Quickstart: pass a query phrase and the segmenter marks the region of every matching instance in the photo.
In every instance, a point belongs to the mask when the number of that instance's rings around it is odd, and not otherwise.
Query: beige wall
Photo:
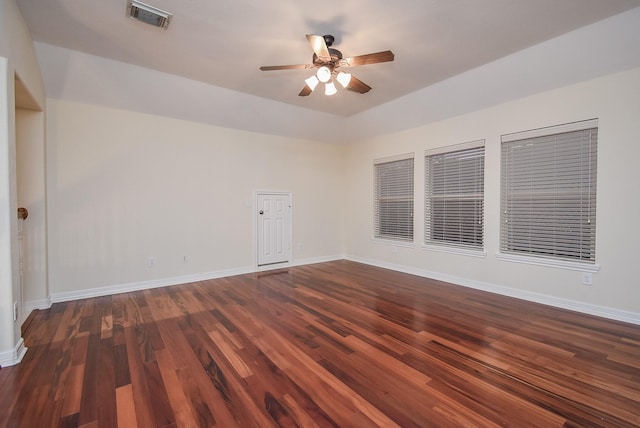
[[[257,190],[291,191],[293,198],[293,262],[341,256],[343,252],[342,209],[342,186],[344,182],[343,146],[248,132],[79,103],[49,99],[47,103],[47,184],[48,197],[50,286],[54,301],[109,287],[133,287],[153,281],[167,282],[195,275],[212,275],[255,270],[254,198]],[[149,255],[157,258],[157,267],[146,266]]]
[[[604,310],[607,314],[640,322],[640,281],[636,271],[640,226],[638,222],[640,199],[635,187],[640,181],[640,170],[637,166],[640,150],[637,137],[640,133],[640,68],[532,96],[490,108],[426,125],[410,130],[371,139],[347,146],[347,220],[346,231],[347,253],[351,258],[454,281],[463,284],[596,313]],[[499,249],[500,135],[581,120],[599,118],[597,222],[597,262],[602,269],[593,274],[593,286],[582,285],[582,272],[497,260],[496,255]],[[486,139],[485,206],[485,258],[431,251],[422,248],[424,232],[423,213],[424,150],[471,141]],[[373,240],[372,190],[373,159],[406,153],[415,152],[415,220],[416,244],[412,247],[397,247],[394,254],[392,247]]]

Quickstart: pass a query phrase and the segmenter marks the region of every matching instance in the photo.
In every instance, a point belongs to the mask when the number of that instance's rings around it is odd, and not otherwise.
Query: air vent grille
[[[135,0],[130,0],[127,6],[127,16],[142,22],[161,28],[167,28],[173,14]]]

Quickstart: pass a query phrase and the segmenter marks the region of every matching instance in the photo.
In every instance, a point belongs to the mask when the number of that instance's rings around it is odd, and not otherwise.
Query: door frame
[[[293,248],[293,199],[292,192],[288,191],[260,190],[256,190],[254,193],[253,206],[254,249],[253,253],[255,272],[277,269],[292,266]],[[290,215],[288,229],[288,249],[289,253],[288,256],[289,262],[276,263],[264,265],[258,265],[260,237],[258,235],[259,230],[258,223],[259,219],[258,210],[258,198],[264,195],[270,195],[287,196],[289,200]]]

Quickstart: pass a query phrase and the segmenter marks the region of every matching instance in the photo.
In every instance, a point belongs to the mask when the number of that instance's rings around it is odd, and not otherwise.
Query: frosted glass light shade
[[[312,76],[306,79],[305,80],[305,81],[308,87],[313,91],[318,84],[319,82],[318,78],[316,76]]]
[[[334,94],[338,91],[337,90],[333,82],[330,82],[325,85],[325,95],[329,96]]]
[[[319,81],[325,83],[329,81],[331,77],[331,71],[328,67],[324,66],[323,66],[318,69],[317,73],[317,77]]]
[[[351,74],[343,72],[340,72],[336,77],[336,79],[345,89],[349,83],[351,79]]]

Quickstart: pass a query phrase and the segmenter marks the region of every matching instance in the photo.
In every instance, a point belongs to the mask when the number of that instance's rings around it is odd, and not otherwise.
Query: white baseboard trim
[[[291,262],[277,263],[267,265],[259,266],[256,269],[257,272],[261,272],[280,269],[286,269],[284,268],[299,266],[332,261],[341,260],[346,257],[343,255],[333,255],[331,256],[327,256],[311,258],[292,260]]]
[[[322,257],[308,258],[296,260],[293,260],[291,266],[300,266],[321,263],[334,261],[341,260],[345,259],[345,255],[341,254],[340,255],[324,256]]]
[[[43,299],[30,301],[24,301],[25,310],[25,314],[28,316],[33,310],[42,310],[50,308],[52,304],[51,295],[47,299]]]
[[[295,260],[288,263],[269,265],[258,268],[252,267],[246,267],[223,270],[212,272],[194,274],[160,279],[88,289],[69,292],[53,293],[49,301],[48,306],[43,307],[37,306],[41,304],[44,306],[47,302],[41,301],[27,302],[27,308],[31,307],[34,309],[45,309],[51,306],[51,302],[55,303],[116,294],[128,292],[183,284],[250,273],[296,266],[339,260],[344,259],[344,255],[328,256]]]
[[[3,367],[12,366],[20,363],[27,351],[27,349],[24,345],[24,341],[22,337],[20,339],[13,349],[6,351],[0,351],[0,366]]]
[[[349,260],[392,270],[437,280],[484,291],[533,302],[601,317],[633,324],[640,325],[640,313],[633,312],[576,301],[512,288],[450,275],[445,274],[402,265],[393,264],[377,260],[348,255],[344,257]]]
[[[244,267],[211,272],[194,274],[139,282],[116,285],[90,289],[81,290],[69,292],[53,293],[51,299],[53,303],[84,299],[87,298],[98,297],[128,292],[183,284],[225,277],[250,273],[254,272],[254,268],[250,267]]]
[[[242,268],[228,269],[212,272],[199,273],[191,275],[187,275],[130,283],[97,288],[59,293],[53,293],[47,306],[43,308],[34,306],[45,302],[33,302],[33,309],[45,309],[51,306],[51,303],[66,302],[73,300],[87,299],[93,297],[109,296],[109,295],[169,286],[174,285],[187,284],[191,282],[203,281],[237,275],[275,269],[280,269],[295,266],[300,266],[315,263],[320,263],[345,259],[344,254],[295,260],[289,263],[276,264],[267,266],[263,266],[259,268],[247,266]]]

